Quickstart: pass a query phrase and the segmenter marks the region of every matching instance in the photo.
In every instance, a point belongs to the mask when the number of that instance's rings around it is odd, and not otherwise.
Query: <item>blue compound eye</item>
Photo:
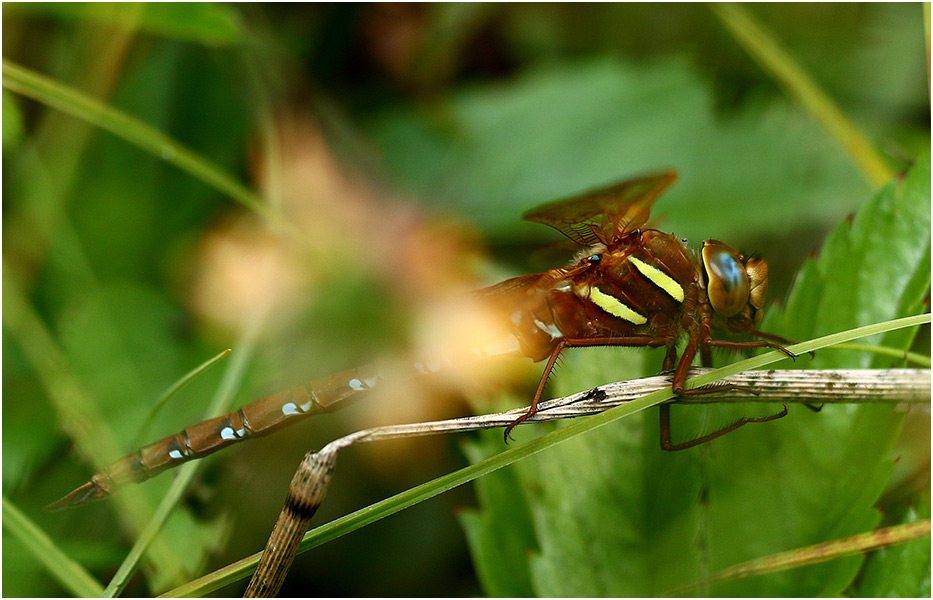
[[[707,293],[710,303],[715,311],[722,316],[729,317],[736,315],[749,303],[749,279],[744,265],[735,250],[723,243],[713,240],[709,240],[704,245],[702,255],[704,267],[707,278]]]

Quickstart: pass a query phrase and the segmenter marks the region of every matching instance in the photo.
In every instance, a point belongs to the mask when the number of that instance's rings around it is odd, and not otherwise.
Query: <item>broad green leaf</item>
[[[889,406],[833,406],[817,414],[798,407],[781,421],[747,426],[703,446],[672,454],[657,450],[656,413],[647,413],[646,420],[624,419],[514,466],[518,481],[510,496],[504,488],[495,492],[512,504],[526,501],[533,518],[535,546],[526,550],[536,596],[642,596],[658,594],[744,561],[873,529],[880,517],[873,507],[895,462],[889,454],[902,418]],[[929,285],[929,263],[923,257],[930,247],[929,156],[921,157],[907,178],[884,188],[848,223],[834,230],[819,257],[804,266],[784,314],[772,314],[764,329],[801,339],[897,316],[907,307],[914,307]],[[852,557],[815,566],[696,589],[697,594],[736,596],[791,596],[840,595],[852,582],[863,559]],[[470,543],[496,543],[476,534],[482,527],[504,538],[514,534],[499,514],[506,509],[487,505],[492,493],[480,492],[483,503],[477,517],[468,523]],[[820,350],[814,364],[826,367],[868,367],[871,360],[845,351]],[[695,407],[680,407],[674,414],[674,427],[702,416]],[[568,386],[578,359],[568,353],[568,365],[556,378],[557,387]],[[606,363],[596,353],[584,363],[594,369]],[[509,577],[504,569],[497,574],[485,573],[483,582]],[[498,560],[512,569],[521,556]],[[795,365],[809,368],[814,361],[802,356]],[[587,388],[589,381],[580,383],[559,393]],[[901,348],[909,345],[909,338],[900,338]],[[474,549],[480,557],[491,550]]]
[[[783,315],[773,313],[767,316],[761,328],[775,330],[790,338],[802,338],[905,315],[918,309],[929,287],[930,207],[930,160],[927,154],[918,158],[915,166],[902,182],[893,182],[881,190],[875,200],[864,207],[851,221],[839,224],[821,248],[819,259],[807,262],[798,276],[798,283],[790,295]],[[811,365],[820,368],[833,368],[843,364],[867,368],[873,364],[870,354],[840,351],[819,354]],[[889,359],[880,358],[875,366],[891,365]]]
[[[784,420],[756,428],[748,427],[718,441],[714,448],[722,454],[707,462],[708,476],[730,482],[715,495],[708,514],[711,546],[717,550],[716,570],[754,557],[867,531],[877,525],[878,513],[872,508],[895,464],[889,451],[898,433],[902,417],[891,406],[832,406],[815,415],[800,409]],[[929,287],[929,263],[924,258],[930,243],[930,163],[928,155],[919,158],[915,167],[904,181],[889,184],[848,223],[841,224],[830,236],[817,259],[806,263],[782,316],[775,311],[761,327],[792,339],[801,339],[900,316],[905,306],[916,306]],[[713,588],[717,594],[840,595],[856,574],[861,558],[856,557],[807,568],[791,574],[767,576],[759,581],[729,584]],[[803,357],[795,362],[798,367],[853,368],[872,366],[872,357],[833,350],[820,352],[814,361]],[[743,534],[751,541],[743,546],[736,544],[736,528],[753,523]],[[890,359],[879,358],[873,366],[892,366]],[[752,470],[740,467],[757,463],[768,467]],[[910,339],[900,336],[901,348],[907,349]],[[771,499],[763,502],[748,502],[748,498]]]
[[[775,233],[774,223],[789,231],[830,226],[856,207],[868,190],[848,160],[805,115],[785,101],[753,103],[735,116],[717,115],[711,84],[680,61],[660,61],[643,67],[609,60],[538,68],[500,86],[488,86],[461,93],[431,110],[402,109],[384,114],[371,129],[383,149],[385,165],[400,182],[436,202],[450,202],[495,240],[504,237],[543,240],[548,233],[538,225],[518,223],[519,216],[533,206],[645,171],[674,167],[682,177],[655,206],[664,228],[697,241],[713,236],[737,243],[755,243],[758,232]]]

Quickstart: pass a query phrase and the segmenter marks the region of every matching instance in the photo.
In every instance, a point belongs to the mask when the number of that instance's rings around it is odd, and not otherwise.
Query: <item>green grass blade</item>
[[[919,315],[910,316],[848,330],[824,336],[787,347],[788,350],[800,356],[809,352],[848,342],[853,340],[930,323],[932,316],[928,313]],[[783,359],[790,359],[780,351],[772,351],[727,366],[688,381],[685,387],[690,388],[706,385],[724,377],[748,370],[752,370],[763,367]]]
[[[107,428],[96,404],[72,371],[66,356],[54,337],[18,285],[8,266],[3,264],[4,301],[3,322],[20,345],[58,414],[63,428],[93,465],[107,465],[113,456],[121,455],[121,449],[111,431]],[[152,508],[138,490],[131,489],[115,498],[115,505],[122,522],[132,531],[141,532]],[[163,539],[158,539],[151,552],[152,564],[173,577],[181,577],[184,570],[178,555],[169,548]]]
[[[895,348],[884,346],[874,346],[862,344],[838,344],[832,348],[862,351],[874,353],[883,356],[887,356],[897,358],[907,362],[930,368],[933,363],[929,357],[918,353],[901,351]]]
[[[875,150],[869,141],[845,115],[839,107],[792,57],[778,44],[773,35],[762,26],[745,8],[733,3],[712,3],[711,9],[750,56],[766,71],[833,136],[849,155],[861,171],[866,180],[875,187],[879,187],[892,179],[894,173]]]
[[[182,466],[152,517],[141,532],[136,542],[102,594],[106,597],[115,597],[124,590],[149,545],[155,540],[167,519],[187,488],[203,461],[193,461]],[[252,355],[256,340],[262,327],[263,319],[257,315],[245,327],[238,345],[243,350],[236,355],[227,368],[220,386],[206,414],[207,419],[226,411],[235,395],[235,390],[241,383],[245,369]],[[227,354],[227,350],[188,375],[194,376]]]
[[[917,522],[897,525],[823,543],[813,545],[745,562],[723,570],[708,578],[690,585],[670,591],[667,595],[679,596],[692,589],[711,583],[790,570],[903,543],[921,537],[931,535],[931,521],[927,519]]]
[[[6,10],[8,15],[24,16],[75,23],[99,23],[118,29],[133,27],[142,33],[211,46],[220,46],[242,43],[243,35],[238,23],[238,16],[232,6],[205,2],[169,3],[97,3],[93,2],[63,3],[59,2],[41,3],[10,3]]]
[[[268,220],[277,221],[268,206],[262,203],[259,197],[229,175],[202,156],[140,120],[88,96],[74,89],[7,60],[2,60],[2,83],[4,88],[23,95],[99,127],[188,173]]]
[[[468,482],[577,436],[629,415],[659,404],[673,397],[671,391],[658,391],[642,398],[570,424],[553,432],[502,452],[482,461],[415,487],[318,527],[305,534],[298,551],[300,553],[335,539]],[[931,323],[931,314],[922,314],[857,328],[825,336],[788,347],[793,352],[804,353],[886,332]],[[262,553],[257,553],[166,593],[164,597],[183,597],[205,594],[250,575],[255,569]],[[763,367],[789,358],[781,352],[773,351],[729,365],[688,381],[687,388],[709,384],[719,379],[744,371]]]
[[[17,507],[4,496],[2,502],[3,527],[22,542],[46,568],[53,577],[64,587],[79,597],[101,597],[104,588],[78,563],[62,552],[46,534]]]
[[[145,425],[140,430],[133,445],[140,446],[140,440],[144,437],[148,423],[152,422],[158,414],[171,398],[175,396],[178,392],[197,377],[222,359],[229,355],[232,350],[228,348],[190,371],[172,385],[158,400],[151,411]]]

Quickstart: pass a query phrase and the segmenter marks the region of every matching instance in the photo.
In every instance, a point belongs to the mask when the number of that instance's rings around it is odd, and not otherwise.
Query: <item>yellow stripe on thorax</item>
[[[590,300],[607,313],[637,325],[641,325],[647,322],[646,317],[638,313],[614,297],[601,291],[596,287],[590,287],[588,291]]]
[[[681,285],[671,277],[662,271],[650,265],[635,257],[630,255],[628,259],[636,268],[639,272],[660,288],[678,302],[683,302],[684,298],[684,291]]]

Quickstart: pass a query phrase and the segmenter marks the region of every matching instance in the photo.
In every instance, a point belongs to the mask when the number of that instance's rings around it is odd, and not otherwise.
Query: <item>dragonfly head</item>
[[[725,324],[731,331],[742,332],[751,330],[762,317],[762,309],[767,291],[768,269],[766,261],[758,257],[746,257],[730,246],[717,240],[706,240],[702,250],[702,261],[708,299],[715,313],[725,319]]]

